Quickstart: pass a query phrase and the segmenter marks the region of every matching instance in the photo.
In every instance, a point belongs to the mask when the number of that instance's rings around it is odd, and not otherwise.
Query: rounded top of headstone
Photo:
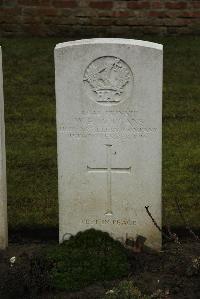
[[[161,44],[151,42],[147,41],[131,39],[115,38],[94,38],[90,39],[83,39],[79,40],[71,41],[66,42],[57,44],[55,48],[56,50],[59,49],[72,46],[78,46],[88,44],[120,44],[145,47],[147,48],[151,48],[162,51],[163,49],[163,45]]]

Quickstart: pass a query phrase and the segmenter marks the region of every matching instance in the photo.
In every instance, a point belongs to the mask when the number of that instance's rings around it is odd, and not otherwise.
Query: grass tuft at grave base
[[[0,42],[3,52],[6,134],[7,162],[9,227],[13,229],[26,227],[31,229],[35,228],[58,227],[56,140],[55,105],[54,82],[54,73],[53,50],[56,43],[66,41],[66,39],[44,38],[30,38],[8,39],[3,38]],[[199,103],[200,95],[200,36],[166,37],[144,36],[139,39],[162,43],[164,47],[164,76],[163,99],[163,200],[164,224],[168,223],[174,226],[182,226],[183,222],[178,213],[175,200],[179,201],[185,216],[191,226],[199,228],[200,206],[200,165],[199,161],[200,155],[200,107]]]
[[[0,251],[0,299],[19,299],[36,298],[46,299],[52,298],[59,299],[63,298],[74,299],[139,299],[162,298],[181,299],[185,298],[195,299],[200,298],[200,243],[191,239],[181,240],[181,245],[174,242],[167,242],[163,244],[163,249],[161,252],[147,251],[136,253],[130,249],[125,249],[118,241],[114,241],[108,234],[100,231],[90,230],[77,234],[69,240],[60,245],[49,242],[45,244],[37,243],[18,244],[11,243],[8,249],[4,251]]]
[[[79,233],[61,244],[49,244],[44,246],[40,246],[37,250],[32,249],[32,252],[27,253],[23,252],[13,259],[16,261],[11,264],[5,252],[0,252],[0,298],[36,298],[44,292],[71,292],[78,291],[92,284],[108,282],[117,279],[122,279],[127,277],[131,269],[128,252],[120,242],[115,240],[107,233],[91,229]]]
[[[57,245],[46,252],[47,263],[51,262],[54,266],[51,270],[52,287],[59,290],[66,290],[71,291],[78,290],[96,282],[110,280],[127,276],[129,271],[129,267],[127,255],[127,251],[119,241],[116,241],[111,238],[108,233],[103,232],[91,229],[84,232],[80,232],[75,236],[72,237],[67,241],[60,245]]]

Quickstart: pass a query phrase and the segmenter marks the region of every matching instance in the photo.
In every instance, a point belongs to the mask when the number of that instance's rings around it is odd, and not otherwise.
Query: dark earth
[[[136,253],[131,250],[128,251],[128,257],[130,265],[130,272],[128,276],[123,278],[112,281],[104,281],[87,287],[77,292],[65,292],[47,291],[31,298],[67,298],[72,299],[102,298],[106,292],[116,286],[124,279],[133,280],[136,286],[141,290],[142,294],[154,295],[150,298],[180,299],[196,299],[200,298],[200,242],[189,236],[179,236],[179,242],[169,241],[163,241],[162,251],[156,252],[146,250]],[[23,255],[31,256],[40,249],[56,243],[56,231],[50,235],[47,231],[43,236],[38,234],[37,238],[30,233],[26,235],[26,233],[22,234],[18,232],[13,234],[9,244],[9,248],[5,251],[0,251],[0,282],[4,271],[8,266],[10,258],[15,256],[16,260]],[[22,298],[30,298],[29,296]],[[7,299],[15,297],[7,297]]]

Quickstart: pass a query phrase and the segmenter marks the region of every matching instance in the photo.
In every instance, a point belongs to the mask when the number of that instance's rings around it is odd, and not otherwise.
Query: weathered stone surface
[[[146,238],[146,245],[156,249],[161,247],[161,236],[146,213],[145,206],[149,206],[150,212],[160,226],[161,224],[161,170],[162,84],[162,45],[143,41],[120,39],[92,39],[69,42],[56,45],[55,52],[56,87],[57,116],[59,191],[59,208],[60,242],[67,236],[92,227],[98,229],[109,232],[112,236],[124,242],[126,238],[133,239],[140,235]]]
[[[7,245],[8,241],[7,232],[7,202],[6,181],[6,165],[5,146],[5,134],[4,113],[4,108],[3,87],[3,82],[2,63],[2,59],[1,46],[0,48],[0,249],[4,249]]]

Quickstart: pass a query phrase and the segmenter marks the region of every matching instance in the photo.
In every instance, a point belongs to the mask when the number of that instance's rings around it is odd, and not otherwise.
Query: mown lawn
[[[4,86],[5,100],[6,135],[7,157],[8,199],[9,227],[14,228],[56,227],[58,225],[56,140],[54,77],[53,49],[56,43],[66,39],[45,38],[45,39],[27,38],[25,39],[2,39],[0,43],[3,49]],[[181,226],[182,222],[176,207],[175,199],[179,200],[186,218],[192,226],[199,227],[200,211],[200,72],[200,37],[154,37],[146,36],[144,39],[164,44],[163,134],[163,208],[164,224],[168,223],[174,226]]]

